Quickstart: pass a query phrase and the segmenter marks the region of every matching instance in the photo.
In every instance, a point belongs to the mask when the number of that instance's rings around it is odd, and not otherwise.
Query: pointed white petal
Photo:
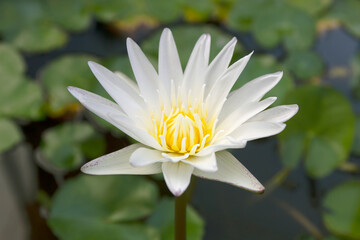
[[[213,173],[205,172],[195,169],[193,174],[199,177],[205,178],[207,179],[219,181],[231,184],[238,187],[246,189],[250,191],[261,193],[264,191],[264,188],[260,182],[240,163],[233,155],[226,151],[216,152],[216,156],[218,164],[218,171]]]
[[[76,99],[77,99],[88,109],[100,117],[109,122],[112,123],[112,122],[108,115],[111,113],[118,113],[123,114],[123,113],[122,109],[118,105],[111,101],[98,95],[92,93],[82,89],[70,86],[69,85],[68,90]]]
[[[164,161],[164,157],[161,155],[161,151],[145,148],[141,147],[134,151],[130,158],[130,164],[135,167],[141,167],[145,166],[159,162],[163,162]]]
[[[187,98],[188,91],[191,89],[193,96],[199,93],[203,85],[204,81],[204,73],[208,65],[210,48],[210,34],[203,34],[199,39],[196,44],[192,52],[184,72],[183,85],[183,94],[184,94],[183,98]]]
[[[214,85],[207,96],[206,103],[208,107],[209,111],[208,115],[211,117],[218,113],[221,109],[232,87],[236,81],[239,77],[249,60],[253,52],[248,55],[242,58],[230,66],[227,70]]]
[[[128,77],[128,76],[123,73],[119,71],[114,71],[114,75],[115,74],[121,79],[127,83],[130,87],[132,87],[135,92],[140,96],[140,92],[138,86],[135,81],[134,81]]]
[[[287,121],[297,113],[299,108],[298,105],[294,104],[295,105],[283,105],[275,107],[269,109],[259,113],[247,121],[261,121],[272,122],[281,123]]]
[[[121,107],[126,113],[130,115],[142,113],[145,105],[143,99],[139,95],[137,91],[135,91],[133,86],[129,85],[128,81],[124,79],[102,66],[94,62],[89,62],[89,66],[92,71],[100,83],[109,94]]]
[[[206,86],[205,95],[206,96],[215,83],[220,77],[227,69],[232,58],[233,52],[235,48],[237,40],[235,36],[220,52],[214,59],[209,66],[206,73],[205,82]]]
[[[276,73],[264,75],[249,82],[242,87],[236,90],[231,93],[226,101],[223,106],[223,108],[220,113],[225,116],[229,114],[244,104],[248,102],[255,101],[259,100],[279,82],[283,74],[281,71]]]
[[[157,92],[158,86],[158,76],[154,68],[150,62],[144,54],[140,48],[132,39],[128,38],[127,41],[127,48],[130,61],[134,74],[140,90],[141,94],[145,100],[149,105],[153,107],[158,106],[159,108],[159,97]]]
[[[164,90],[170,93],[171,91],[171,80],[174,80],[176,90],[183,78],[183,73],[178,53],[175,42],[173,36],[171,32],[168,28],[165,28],[162,33],[160,40],[159,49],[159,60],[158,67],[160,84],[164,86]]]
[[[129,160],[130,156],[132,155],[135,150],[143,146],[144,145],[138,144],[134,144],[129,146],[115,152],[108,154],[96,159],[89,162],[82,166],[81,171],[88,174],[99,175],[129,174],[130,175],[143,175],[161,173],[161,164],[157,163],[143,167],[134,167],[130,165]]]
[[[217,165],[217,163],[215,153],[213,153],[206,156],[201,157],[193,156],[190,157],[181,161],[190,165],[202,171],[209,172],[214,172],[218,170]]]
[[[116,113],[115,114],[111,113],[109,117],[116,127],[117,127],[125,133],[134,139],[143,144],[159,150],[162,150],[162,148],[155,138],[148,133],[145,129],[142,129],[136,126],[134,121],[125,115]]]
[[[279,133],[284,129],[286,125],[282,123],[264,122],[246,122],[239,127],[230,134],[230,138],[231,137],[237,140],[244,140],[248,141],[261,138],[267,137],[278,134]]]
[[[144,144],[152,147],[157,149],[161,149],[161,147],[155,139],[145,131],[140,129],[135,125],[135,121],[123,113],[119,106],[112,102],[102,97],[97,95],[78,88],[72,87],[68,87],[68,89],[74,97],[75,97],[88,109],[97,115],[110,123],[131,137],[140,142]]]
[[[268,107],[273,103],[275,102],[277,98],[275,97],[270,97],[268,98],[263,100],[259,102],[250,102],[236,109],[231,113],[227,116],[220,113],[219,118],[218,129],[224,130],[223,135],[226,135],[230,133],[252,117],[254,116]]]
[[[164,162],[162,165],[162,169],[165,181],[170,191],[176,196],[180,196],[187,188],[190,183],[192,173],[194,169],[193,166],[180,162],[176,163],[168,162]]]

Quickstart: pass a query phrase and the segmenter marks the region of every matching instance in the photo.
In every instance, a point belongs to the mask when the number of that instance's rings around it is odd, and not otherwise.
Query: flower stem
[[[188,198],[187,197],[187,191],[180,196],[175,198],[175,240],[186,240],[186,207]]]

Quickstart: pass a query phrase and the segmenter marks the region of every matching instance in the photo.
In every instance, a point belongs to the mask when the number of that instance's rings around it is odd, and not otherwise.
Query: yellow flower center
[[[191,108],[193,107],[185,108],[183,105],[180,109],[177,104],[168,115],[163,111],[160,119],[153,118],[154,126],[153,136],[165,150],[169,152],[194,154],[198,152],[209,144],[213,136],[215,126],[214,121],[207,122],[206,115],[201,107],[199,108]]]

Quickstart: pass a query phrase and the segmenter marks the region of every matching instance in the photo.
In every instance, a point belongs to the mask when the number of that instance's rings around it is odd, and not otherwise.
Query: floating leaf
[[[10,82],[12,77],[15,75],[19,75],[24,73],[25,67],[25,63],[23,59],[19,53],[11,46],[6,44],[0,43],[0,72],[1,80],[5,78],[4,82]]]
[[[359,16],[360,8],[360,1],[356,0],[344,0],[340,1],[335,1],[334,6],[332,7],[328,17],[330,18],[334,18],[340,20],[351,33],[358,37],[360,37],[360,20]]]
[[[5,151],[9,149],[19,142],[23,139],[23,136],[21,131],[16,124],[9,120],[4,118],[0,118],[0,153]]]
[[[311,0],[287,0],[288,2],[298,8],[300,8],[315,16],[320,14],[328,8],[333,2],[333,0],[319,0],[315,1]]]
[[[34,0],[30,1],[24,0],[19,0],[15,1],[0,1],[0,30],[2,33],[4,41],[5,40],[22,50],[32,52],[42,52],[58,48],[64,45],[67,40],[67,35],[53,23],[42,0]]]
[[[324,68],[322,60],[316,53],[308,51],[293,51],[295,52],[291,52],[285,61],[285,65],[288,69],[294,73],[297,78],[303,79],[307,79],[318,76],[323,72],[323,68]]]
[[[157,188],[154,184],[149,182],[138,176],[92,176],[82,175],[66,182],[55,194],[48,222],[51,228],[60,239],[74,240],[89,239],[115,240],[120,239],[133,239],[146,240],[159,239],[156,234],[152,229],[141,224],[130,223],[129,221],[137,220],[147,216],[152,212],[155,206],[158,194]]]
[[[269,55],[260,55],[262,56],[254,55],[250,60],[243,72],[235,83],[233,89],[233,90],[239,88],[248,82],[252,80],[265,74],[268,74],[273,72],[282,71],[284,67],[282,67],[277,63],[275,58]],[[284,98],[288,91],[294,88],[294,83],[292,79],[287,72],[284,72],[283,78],[280,81],[270,92],[265,95],[265,97],[272,96],[277,96],[277,100],[273,105],[280,105],[283,101]]]
[[[159,21],[163,23],[164,22],[168,22],[173,21],[180,17],[182,13],[181,4],[182,0],[170,1],[157,0],[154,0],[150,1],[146,1],[147,5],[147,9],[146,11],[149,16],[153,17]]]
[[[50,63],[42,72],[41,79],[47,93],[49,101],[49,109],[51,114],[56,115],[60,114],[70,105],[79,102],[67,91],[67,86],[74,86],[91,91],[98,88],[98,83],[92,73],[87,63],[89,61],[97,61],[94,57],[83,55],[68,55],[59,58]]]
[[[10,82],[6,82],[6,78],[0,78],[0,83],[2,87],[0,90],[0,116],[14,117],[21,118],[39,119],[43,115],[42,108],[44,100],[42,94],[40,87],[34,82],[30,80],[24,78],[20,76],[14,76]]]
[[[183,4],[185,19],[191,22],[197,22],[204,21],[208,20],[211,16],[215,9],[214,1],[202,0],[195,1],[187,0],[183,0]]]
[[[104,153],[105,149],[105,142],[103,138],[95,132],[91,125],[84,123],[65,123],[46,130],[42,137],[42,142],[40,148],[45,159],[58,168],[66,170],[71,170],[77,168],[84,160],[84,156],[91,158],[97,157]]]
[[[91,18],[90,12],[86,8],[86,0],[47,0],[46,5],[48,12],[50,16],[54,21],[56,23],[65,28],[69,30],[76,31],[83,30],[89,26]]]
[[[129,5],[130,1],[122,0],[92,0],[90,4],[92,4],[90,6],[96,17],[100,20],[106,22],[108,22],[121,19],[127,16],[130,11],[131,13],[131,11],[128,7],[128,3]],[[139,5],[141,5],[140,2]]]
[[[176,43],[180,58],[183,68],[185,67],[190,55],[193,48],[194,44],[198,39],[202,33],[209,33],[211,36],[211,42],[210,59],[214,58],[226,44],[230,41],[232,37],[222,32],[216,28],[209,26],[181,26],[172,28],[172,32],[175,39],[181,39],[181,41],[177,41]],[[158,55],[158,46],[161,32],[158,32],[150,38],[143,42],[142,47],[147,56],[157,59]],[[242,47],[238,44],[234,54],[234,58],[239,58],[242,53]]]
[[[285,166],[295,167],[300,159],[300,154],[296,153],[289,154],[289,151],[293,150],[297,152],[300,151],[300,146],[304,146],[301,153],[305,156],[305,164],[308,174],[312,177],[323,177],[327,175],[347,159],[353,139],[354,131],[354,116],[349,102],[342,95],[332,88],[317,86],[303,86],[290,91],[287,95],[285,102],[290,103],[298,103],[300,112],[287,122],[287,127],[284,132],[280,134],[281,144],[282,160]]]
[[[163,198],[156,208],[154,212],[148,220],[148,224],[159,230],[161,234],[161,240],[173,240],[175,236],[174,235],[174,201],[167,198]],[[203,239],[204,231],[204,222],[200,216],[196,213],[194,209],[188,206],[186,211],[187,215],[186,217],[187,239],[190,240],[199,240]]]
[[[352,239],[360,239],[360,181],[356,180],[348,181],[341,184],[332,189],[326,196],[323,202],[323,204],[325,211],[323,214],[323,218],[325,225],[330,231],[336,235],[347,238]]]
[[[37,119],[37,118],[41,117],[41,108],[43,104],[43,99],[40,87],[34,82],[24,78],[23,73],[24,75],[25,64],[21,56],[15,49],[8,45],[4,44],[0,44],[0,85],[2,86],[0,90],[0,116]]]
[[[66,33],[61,30],[53,25],[49,24],[42,24],[38,25],[32,25],[27,28],[22,29],[16,36],[12,41],[15,46],[22,50],[32,52],[43,52],[58,48],[64,45],[67,41],[67,37]]]
[[[252,25],[254,22],[254,20],[261,11],[273,4],[273,1],[267,0],[237,0],[233,5],[229,13],[228,20],[229,26],[241,31],[249,31],[252,29]]]
[[[271,48],[274,47],[283,41],[287,49],[292,50],[301,50],[308,49],[313,44],[315,37],[315,22],[311,15],[288,4],[282,3],[272,4],[257,13],[257,15],[252,25],[252,29],[255,39],[262,45],[267,48]]]

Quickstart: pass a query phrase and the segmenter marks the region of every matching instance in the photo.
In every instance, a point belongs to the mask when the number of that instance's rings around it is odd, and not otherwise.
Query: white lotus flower
[[[199,37],[184,71],[181,66],[176,46],[171,31],[165,28],[160,38],[158,73],[136,43],[132,39],[127,39],[127,49],[137,85],[123,74],[115,74],[97,63],[89,62],[90,68],[99,81],[116,103],[84,90],[73,87],[67,89],[88,109],[115,126],[139,142],[94,160],[84,165],[81,169],[84,173],[99,175],[116,174],[156,174],[162,171],[168,188],[176,196],[181,195],[189,185],[192,174],[199,177],[228,183],[255,192],[264,192],[264,187],[233,155],[225,150],[231,148],[244,148],[248,141],[277,134],[285,128],[284,122],[293,116],[298,110],[298,105],[283,105],[266,110],[277,98],[271,97],[261,100],[264,95],[278,83],[282,76],[282,72],[264,75],[246,84],[241,88],[229,94],[230,90],[249,60],[251,53],[229,66],[237,40],[233,38],[209,65],[210,37],[207,33]]]

